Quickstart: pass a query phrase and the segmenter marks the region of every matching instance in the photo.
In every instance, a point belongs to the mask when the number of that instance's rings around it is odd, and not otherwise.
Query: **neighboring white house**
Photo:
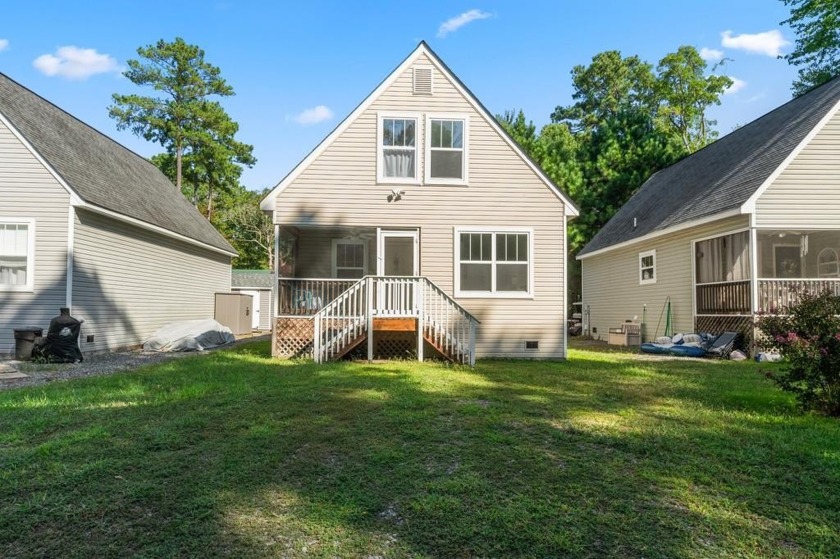
[[[136,345],[157,328],[172,321],[213,317],[215,291],[230,291],[230,262],[237,252],[179,192],[154,165],[0,73],[0,356],[14,352],[13,328],[33,326],[45,328],[62,307],[69,307],[74,316],[85,320],[80,343],[84,352]]]
[[[238,292],[252,296],[253,302],[252,329],[268,331],[271,329],[274,276],[271,270],[235,270],[232,273],[231,288],[233,292]]]
[[[652,176],[577,256],[582,260],[583,303],[592,336],[606,338],[608,330],[635,316],[646,317],[645,339],[662,334],[664,319],[660,319],[666,301],[670,300],[675,332],[739,330],[751,337],[754,318],[758,313],[775,313],[795,300],[800,289],[840,291],[840,79],[835,79],[789,102]]]
[[[357,346],[368,349],[367,356],[439,353],[458,362],[471,362],[475,357],[564,358],[566,354],[566,224],[578,211],[568,197],[528,158],[476,98],[426,44],[422,43],[262,201],[263,210],[272,211],[278,233],[293,250],[278,279],[274,335],[274,355],[314,355],[317,360],[338,358]]]

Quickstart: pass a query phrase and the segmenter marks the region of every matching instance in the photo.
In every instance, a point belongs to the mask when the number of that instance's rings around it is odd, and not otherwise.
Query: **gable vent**
[[[415,67],[413,70],[413,93],[421,95],[432,95],[432,67]]]

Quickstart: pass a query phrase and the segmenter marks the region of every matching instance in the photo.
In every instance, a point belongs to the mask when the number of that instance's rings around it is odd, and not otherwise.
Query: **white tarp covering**
[[[200,351],[233,342],[235,338],[230,328],[224,326],[212,319],[200,319],[202,320],[183,321],[169,324],[159,329],[143,343],[143,349],[147,351],[172,352]]]

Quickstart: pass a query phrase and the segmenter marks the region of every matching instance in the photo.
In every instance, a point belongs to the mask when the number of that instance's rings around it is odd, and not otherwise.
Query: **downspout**
[[[65,305],[72,312],[74,265],[74,249],[75,227],[75,208],[70,203],[68,214],[67,244],[66,265],[66,282]]]
[[[568,242],[567,217],[564,210],[563,223],[563,240],[564,244],[563,271],[563,314],[562,312],[563,320],[562,326],[563,336],[563,355],[564,359],[568,359],[568,338],[569,334],[568,329],[568,265],[569,258],[568,251]]]

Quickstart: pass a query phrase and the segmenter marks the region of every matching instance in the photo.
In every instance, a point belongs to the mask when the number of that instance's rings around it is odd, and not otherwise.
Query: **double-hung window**
[[[656,250],[652,250],[639,253],[639,283],[642,285],[656,283]]]
[[[426,181],[430,183],[463,184],[467,182],[467,117],[439,117],[431,116],[427,118],[426,130],[427,134],[426,175]]]
[[[456,230],[456,296],[483,296],[526,297],[533,296],[532,282],[532,231],[526,230],[495,231],[491,230],[462,230]]]
[[[333,277],[341,279],[361,279],[365,274],[367,257],[366,252],[366,245],[364,241],[359,239],[335,239],[333,242]]]
[[[0,218],[0,291],[29,291],[33,289],[34,224],[34,220],[24,220]]]
[[[378,177],[380,181],[392,183],[413,183],[418,181],[418,118],[409,116],[379,116],[379,127]]]

